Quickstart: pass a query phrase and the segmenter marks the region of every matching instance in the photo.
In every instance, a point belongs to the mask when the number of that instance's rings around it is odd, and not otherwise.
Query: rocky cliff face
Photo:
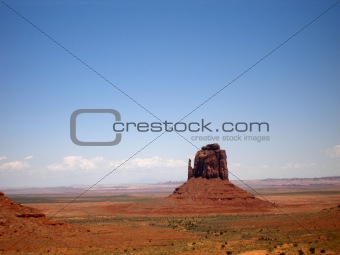
[[[196,153],[194,161],[194,169],[191,165],[191,161],[189,158],[188,171],[188,180],[191,178],[196,178],[200,177],[208,179],[217,178],[224,180],[228,180],[228,173],[227,162],[226,160],[227,158],[225,150],[221,150],[219,144],[209,144],[202,147],[201,150]]]
[[[4,195],[4,193],[0,192],[0,246],[2,251],[9,250],[21,250],[20,254],[23,254],[21,249],[27,249],[27,252],[38,248],[36,247],[55,247],[56,243],[63,242],[66,235],[70,236],[71,232],[73,237],[75,233],[79,232],[78,228],[76,228],[58,220],[48,219],[42,212],[37,209],[19,204]],[[39,250],[44,249],[46,252],[46,248],[39,248]],[[60,233],[64,233],[61,237]],[[2,254],[1,250],[0,254]]]

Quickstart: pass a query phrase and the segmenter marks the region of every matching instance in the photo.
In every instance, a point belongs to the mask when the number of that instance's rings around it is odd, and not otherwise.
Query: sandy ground
[[[65,203],[58,202],[26,204],[24,205],[33,207],[46,214],[48,218],[27,219],[14,216],[3,210],[0,219],[0,254],[139,254],[178,254],[182,255],[191,254],[201,255],[228,254],[260,255],[265,254],[340,254],[340,195],[335,192],[290,193],[288,188],[286,192],[278,193],[274,190],[270,191],[266,190],[264,197],[274,204],[271,208],[253,208],[241,203],[237,203],[232,205],[214,203],[198,204],[193,201],[176,201],[164,199],[164,195],[135,196],[136,202],[114,202],[110,201],[90,202],[74,203],[65,207]],[[56,225],[52,222],[65,222]],[[52,215],[57,221],[51,220]]]

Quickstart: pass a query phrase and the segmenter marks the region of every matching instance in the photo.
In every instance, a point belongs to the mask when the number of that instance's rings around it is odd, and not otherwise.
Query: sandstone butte
[[[270,203],[259,199],[250,193],[238,187],[229,181],[228,175],[227,158],[225,150],[221,150],[218,143],[205,145],[196,153],[194,161],[194,166],[192,167],[190,158],[188,165],[188,180],[182,185],[174,190],[174,192],[167,198],[180,201],[191,201],[197,203],[225,203],[231,206],[241,206],[268,207]]]

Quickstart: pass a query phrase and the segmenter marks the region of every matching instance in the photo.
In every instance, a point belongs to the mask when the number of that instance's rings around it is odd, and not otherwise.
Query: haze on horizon
[[[193,159],[198,148],[217,141],[227,154],[229,171],[242,180],[277,178],[339,176],[340,162],[340,85],[340,36],[338,29],[340,22],[340,5],[335,6],[246,73],[248,69],[333,5],[335,1],[276,1],[260,2],[218,1],[213,2],[199,1],[112,1],[98,1],[92,2],[68,1],[48,2],[19,0],[6,3],[59,44],[55,43],[1,2],[0,9],[0,56],[0,142],[0,188],[33,187],[50,187],[94,184],[116,168],[101,184],[149,183],[186,180],[188,159]],[[113,146],[78,146],[70,140],[70,116],[76,109],[114,109],[120,113],[122,122],[151,123],[160,121],[210,123],[211,130],[198,131],[168,132],[158,138],[161,132],[146,132],[135,129],[122,133],[122,142]],[[107,141],[115,138],[112,126],[115,120],[108,114],[84,114],[77,119],[77,136],[83,141]],[[244,130],[222,131],[222,123],[254,123],[268,123],[269,130]],[[88,65],[92,70],[68,53],[62,47]],[[254,140],[245,140],[246,136],[255,137]]]

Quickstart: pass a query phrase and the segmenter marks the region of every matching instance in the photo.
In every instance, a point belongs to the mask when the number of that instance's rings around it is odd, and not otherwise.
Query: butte
[[[256,207],[269,208],[270,203],[259,199],[250,193],[238,187],[229,181],[228,175],[227,158],[225,150],[221,150],[218,143],[205,145],[196,153],[194,161],[194,166],[192,169],[191,161],[189,158],[188,169],[188,180],[182,185],[175,189],[173,193],[168,198],[175,201],[192,202],[196,204],[209,204],[213,203],[218,204],[224,204],[231,207]]]

